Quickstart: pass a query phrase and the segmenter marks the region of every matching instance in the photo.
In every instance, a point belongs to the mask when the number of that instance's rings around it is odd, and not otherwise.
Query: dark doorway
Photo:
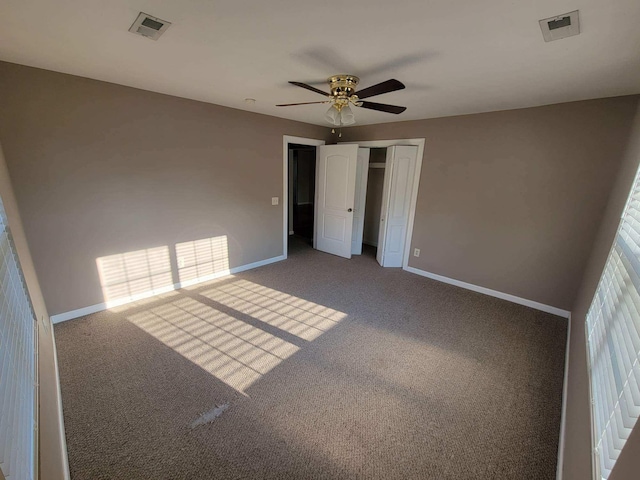
[[[313,244],[314,226],[315,179],[316,169],[316,147],[296,144],[289,144],[289,235],[295,235],[303,239],[309,244]]]

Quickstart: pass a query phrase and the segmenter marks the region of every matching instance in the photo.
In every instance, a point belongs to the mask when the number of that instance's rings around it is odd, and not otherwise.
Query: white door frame
[[[412,145],[418,147],[417,158],[413,186],[412,190],[408,224],[407,229],[407,234],[405,242],[405,247],[403,255],[403,263],[402,267],[405,271],[408,266],[415,216],[418,191],[424,152],[425,142],[425,138],[416,138],[412,139],[397,139],[387,140],[365,141],[339,142],[342,143],[355,143],[362,147],[373,148],[386,148],[391,146],[404,145]]]
[[[289,200],[288,195],[288,184],[289,180],[288,175],[288,157],[289,143],[299,144],[309,146],[316,146],[325,145],[326,141],[321,140],[285,135],[283,135],[283,193],[282,197],[283,221],[283,257],[286,259],[288,255],[288,204]]]

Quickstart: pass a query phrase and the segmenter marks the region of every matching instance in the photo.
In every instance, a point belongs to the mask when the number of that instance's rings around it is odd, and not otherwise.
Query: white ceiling
[[[399,116],[361,109],[355,110],[358,125],[500,110],[640,92],[640,0],[325,0],[318,2],[295,0],[5,0],[0,3],[0,59],[8,61],[321,125],[326,104],[281,108],[274,104],[323,100],[318,94],[287,84],[289,80],[307,82],[329,91],[321,81],[335,73],[359,74],[362,88],[394,77],[405,83],[408,89],[367,100],[407,106],[408,110]],[[545,44],[537,20],[579,9],[582,34]],[[157,42],[127,32],[140,10],[173,23]],[[244,103],[246,96],[257,100],[254,106]]]

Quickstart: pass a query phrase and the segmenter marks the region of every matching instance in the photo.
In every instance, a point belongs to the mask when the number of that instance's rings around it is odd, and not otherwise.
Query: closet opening
[[[314,231],[315,227],[314,222],[315,193],[316,181],[316,146],[289,143],[288,156],[288,225],[289,243],[313,245]]]
[[[370,152],[365,205],[364,214],[364,223],[362,243],[363,245],[363,255],[369,255],[375,257],[377,252],[383,196],[383,190],[386,162],[387,148],[371,148]]]

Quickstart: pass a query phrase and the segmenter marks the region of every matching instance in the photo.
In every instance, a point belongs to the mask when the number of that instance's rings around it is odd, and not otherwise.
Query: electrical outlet
[[[415,257],[419,257],[420,255],[420,249],[418,248],[414,248],[414,255]]]
[[[279,204],[279,197],[272,197],[272,205],[275,206]]]

